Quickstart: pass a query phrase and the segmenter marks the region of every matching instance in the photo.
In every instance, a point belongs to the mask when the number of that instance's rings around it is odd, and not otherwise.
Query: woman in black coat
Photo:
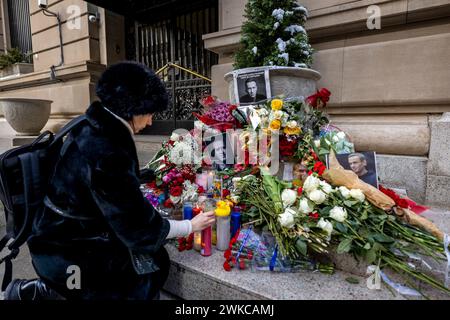
[[[170,264],[167,252],[163,246],[167,238],[186,236],[192,232],[201,230],[215,222],[212,211],[198,216],[191,221],[171,221],[163,219],[143,196],[140,190],[140,173],[133,135],[152,123],[152,114],[166,110],[168,102],[167,93],[160,79],[147,67],[133,62],[122,62],[108,68],[99,80],[96,91],[100,101],[92,104],[86,111],[87,120],[71,131],[63,145],[45,202],[46,208],[38,213],[34,221],[33,234],[28,240],[34,268],[41,279],[33,280],[14,280],[6,291],[6,299],[31,299],[36,291],[35,299],[46,299],[60,297],[71,299],[152,299],[156,298],[167,277]]]

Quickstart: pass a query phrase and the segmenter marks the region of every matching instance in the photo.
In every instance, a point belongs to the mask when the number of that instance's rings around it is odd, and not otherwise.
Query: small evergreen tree
[[[235,54],[235,63],[234,67],[237,69],[251,67],[275,65],[279,66],[310,67],[312,63],[313,48],[308,44],[308,37],[304,25],[307,19],[308,13],[306,8],[298,4],[293,0],[248,0],[245,11],[245,16],[247,20],[242,27],[241,49]]]

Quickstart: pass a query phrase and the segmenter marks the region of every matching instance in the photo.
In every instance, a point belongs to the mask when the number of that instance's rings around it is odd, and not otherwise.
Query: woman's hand
[[[214,211],[211,211],[207,212],[203,212],[194,217],[191,221],[192,227],[192,232],[197,232],[201,231],[210,226],[215,222],[215,216]]]

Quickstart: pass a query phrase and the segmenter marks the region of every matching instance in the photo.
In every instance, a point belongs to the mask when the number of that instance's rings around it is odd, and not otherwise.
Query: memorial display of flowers
[[[223,102],[213,96],[202,98],[203,111],[193,114],[197,119],[195,126],[200,131],[213,128],[223,133],[230,129],[240,129],[239,134],[234,137],[245,157],[231,167],[215,174],[222,176],[221,185],[228,187],[219,193],[225,202],[219,202],[218,210],[231,211],[233,206],[240,206],[243,220],[242,228],[232,238],[228,249],[224,254],[224,269],[229,272],[234,268],[291,272],[298,269],[333,273],[333,266],[318,262],[325,257],[333,261],[332,256],[346,254],[364,262],[390,286],[398,291],[399,285],[389,280],[382,270],[387,269],[405,276],[408,286],[404,291],[418,295],[423,294],[414,284],[420,281],[450,295],[450,288],[436,274],[436,268],[431,266],[447,260],[446,281],[449,282],[450,257],[449,238],[430,221],[420,216],[427,208],[382,186],[378,189],[365,183],[353,172],[342,167],[334,155],[355,153],[355,147],[347,133],[332,125],[325,111],[331,92],[324,87],[308,97],[273,97],[263,104],[241,106]],[[235,69],[264,66],[285,66],[306,68],[312,64],[312,51],[304,25],[309,12],[293,0],[277,1],[263,1],[249,0],[246,7],[246,21],[243,26],[242,44],[235,57]],[[200,187],[195,184],[195,174],[202,170],[205,158],[202,142],[196,140],[197,131],[187,136],[172,135],[148,166],[156,171],[157,179],[153,187],[159,191],[149,193],[152,204],[170,206],[194,198]],[[267,160],[276,152],[279,156],[281,172],[271,174],[270,167],[275,164],[255,158],[251,148],[260,140],[260,134],[264,134],[265,146],[258,145],[259,156]]]
[[[188,201],[193,199],[197,196],[199,192],[205,192],[195,183],[196,173],[197,169],[201,166],[201,152],[199,152],[199,146],[194,136],[190,133],[183,135],[173,133],[168,141],[164,143],[162,147],[146,167],[154,170],[156,177],[155,182],[145,185],[145,194],[154,207],[172,208],[176,206],[180,206],[184,201]]]
[[[224,268],[229,272],[232,268],[245,269],[255,265],[257,270],[294,270],[301,264],[303,269],[332,272],[332,266],[322,265],[318,268],[317,257],[326,256],[332,252],[339,254],[349,254],[381,270],[387,267],[412,279],[419,280],[445,292],[450,293],[443,283],[422,268],[429,260],[446,261],[445,235],[430,222],[419,216],[426,208],[383,187],[379,190],[363,182],[351,171],[342,169],[333,154],[354,152],[354,147],[346,134],[330,124],[324,109],[331,93],[323,88],[314,95],[303,100],[295,99],[273,99],[264,105],[243,107],[238,117],[245,115],[247,124],[243,125],[233,114],[234,108],[213,98],[204,98],[211,104],[202,118],[204,128],[209,128],[210,119],[225,119],[228,125],[239,123],[243,130],[239,138],[245,142],[242,147],[247,148],[250,136],[255,132],[263,132],[280,137],[279,150],[283,162],[291,162],[295,167],[293,180],[285,181],[268,173],[267,165],[240,163],[222,173],[223,184],[231,187],[223,198],[228,200],[227,206],[240,205],[245,225],[241,231],[245,235],[248,227],[268,233],[274,240],[272,246],[268,247],[243,244],[244,238],[237,233],[233,239],[229,249],[224,255],[225,259]],[[166,190],[167,198],[157,199],[165,205],[173,205],[194,197],[200,188],[194,183],[196,170],[201,170],[199,165],[187,164],[184,160],[185,155],[177,156],[177,149],[193,155],[199,149],[194,136],[183,138],[173,135],[148,166],[156,169],[158,179],[155,185],[161,190]],[[325,156],[329,157],[329,167],[325,165]],[[271,261],[278,267],[268,268]]]

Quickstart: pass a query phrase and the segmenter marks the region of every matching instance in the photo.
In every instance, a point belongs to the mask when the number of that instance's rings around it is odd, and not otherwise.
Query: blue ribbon
[[[270,266],[269,264],[270,271],[274,271],[274,269],[276,262],[278,250],[278,243],[275,247],[275,249],[273,255],[271,259]]]
[[[236,256],[236,261],[238,268],[239,269],[240,269],[239,262],[239,258],[244,247],[246,243],[247,242],[250,235],[251,230],[253,226],[251,224],[250,227],[246,230],[248,231],[243,241],[242,242],[240,247]]]

